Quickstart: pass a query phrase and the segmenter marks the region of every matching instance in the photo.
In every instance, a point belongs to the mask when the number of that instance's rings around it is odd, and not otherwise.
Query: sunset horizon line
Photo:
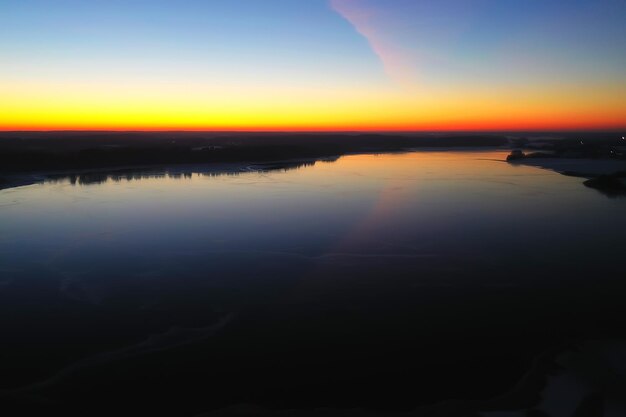
[[[590,128],[586,127],[554,128],[463,128],[420,129],[368,128],[287,128],[179,128],[150,128],[144,127],[122,128],[107,128],[103,127],[85,128],[0,128],[0,133],[70,133],[75,132],[126,133],[246,133],[314,133],[322,134],[345,133],[402,133],[406,134],[467,133],[572,133],[576,132],[585,133],[617,133],[626,131],[626,125],[624,126]]]

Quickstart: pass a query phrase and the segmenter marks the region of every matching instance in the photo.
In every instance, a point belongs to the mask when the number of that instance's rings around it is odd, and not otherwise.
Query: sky
[[[626,0],[102,0],[0,0],[0,130],[106,129],[111,130],[401,130],[612,130],[626,127]]]

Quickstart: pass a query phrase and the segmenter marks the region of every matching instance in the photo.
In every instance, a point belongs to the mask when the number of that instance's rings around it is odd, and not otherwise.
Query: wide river
[[[487,400],[511,390],[541,353],[576,340],[626,337],[626,198],[611,198],[583,185],[583,180],[532,167],[507,165],[505,151],[426,151],[400,154],[358,155],[287,169],[207,176],[196,169],[76,177],[0,191],[0,390],[36,403],[105,404],[110,397],[129,399],[130,406],[149,413],[171,409],[180,417],[235,404],[251,404],[275,408],[338,407],[405,410],[454,398]]]

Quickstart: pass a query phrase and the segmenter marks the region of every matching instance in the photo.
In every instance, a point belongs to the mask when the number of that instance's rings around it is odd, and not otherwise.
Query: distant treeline
[[[75,132],[16,132],[0,134],[0,172],[14,172],[104,168],[111,167],[146,165],[195,164],[230,162],[258,162],[324,158],[352,153],[398,151],[422,147],[490,147],[506,145],[508,141],[504,136],[490,135],[450,135],[426,136],[370,134],[213,134],[194,132],[79,133]]]

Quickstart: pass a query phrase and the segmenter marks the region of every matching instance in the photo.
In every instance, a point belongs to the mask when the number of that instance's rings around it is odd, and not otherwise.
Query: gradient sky
[[[0,129],[147,129],[440,130],[615,129],[626,127],[626,0],[119,0],[97,1],[59,0],[0,0]]]

